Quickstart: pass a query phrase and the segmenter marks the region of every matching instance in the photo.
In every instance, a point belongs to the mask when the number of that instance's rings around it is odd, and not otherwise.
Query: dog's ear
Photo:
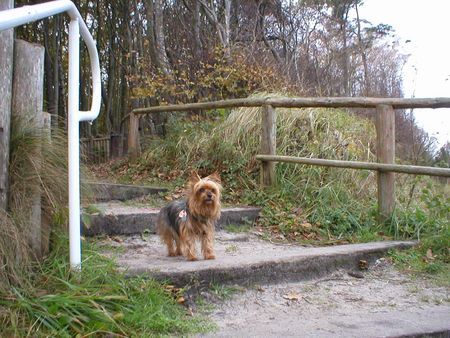
[[[191,185],[194,185],[201,180],[201,178],[198,174],[198,173],[194,171],[195,172],[192,172],[190,177],[189,182]]]
[[[221,184],[221,179],[218,173],[219,172],[214,172],[214,173],[208,176],[207,178],[219,184]]]

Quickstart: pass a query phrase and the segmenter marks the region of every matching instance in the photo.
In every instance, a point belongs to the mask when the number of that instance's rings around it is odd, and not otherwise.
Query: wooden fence
[[[419,166],[401,165],[395,164],[395,120],[394,109],[435,108],[450,108],[450,98],[371,98],[349,97],[287,98],[268,98],[250,98],[186,104],[161,106],[135,109],[130,112],[128,147],[130,156],[138,156],[140,150],[138,128],[140,115],[164,112],[185,111],[203,109],[232,108],[241,107],[262,107],[261,134],[261,154],[255,157],[262,162],[261,177],[261,184],[266,187],[276,183],[275,168],[275,162],[283,162],[356,169],[377,170],[378,196],[378,210],[380,223],[392,216],[395,205],[395,172],[419,175],[450,177],[450,169]],[[341,108],[376,108],[377,154],[377,163],[362,162],[281,156],[276,156],[276,108],[308,108],[310,107]]]
[[[126,140],[126,135],[121,135],[113,134],[108,137],[86,138],[80,138],[80,148],[83,159],[86,163],[93,164],[105,163],[112,159],[120,157],[127,152],[127,147],[123,140]]]
[[[84,161],[88,163],[102,163],[107,162],[110,158],[110,137],[103,137],[99,138],[80,138],[80,151],[82,155]]]

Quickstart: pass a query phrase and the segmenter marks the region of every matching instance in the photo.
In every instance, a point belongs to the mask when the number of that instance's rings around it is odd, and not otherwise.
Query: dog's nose
[[[212,193],[210,192],[208,192],[207,195],[208,198],[212,198]]]

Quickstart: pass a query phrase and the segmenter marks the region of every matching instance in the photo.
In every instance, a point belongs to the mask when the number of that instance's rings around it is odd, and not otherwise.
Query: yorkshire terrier
[[[192,261],[197,260],[196,249],[196,239],[201,242],[202,253],[205,259],[215,259],[214,244],[215,223],[220,218],[221,210],[221,192],[222,188],[219,174],[215,173],[203,178],[194,173],[189,180],[186,198],[173,201],[161,209],[158,216],[157,223],[157,232],[163,241],[167,246],[169,256],[185,256],[187,260]]]

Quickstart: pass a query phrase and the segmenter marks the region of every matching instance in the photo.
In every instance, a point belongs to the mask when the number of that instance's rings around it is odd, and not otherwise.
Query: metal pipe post
[[[70,256],[70,265],[72,269],[81,270],[81,248],[80,225],[80,187],[79,164],[79,70],[79,49],[80,45],[79,24],[77,19],[72,19],[69,25],[69,71],[68,80],[69,84],[68,101],[68,142],[69,192],[69,234]]]

